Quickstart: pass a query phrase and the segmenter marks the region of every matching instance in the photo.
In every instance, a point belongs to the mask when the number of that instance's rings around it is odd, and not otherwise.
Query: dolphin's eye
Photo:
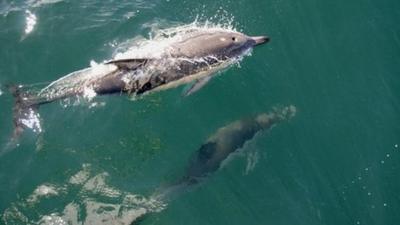
[[[234,37],[232,37],[232,41],[236,41],[236,38]]]

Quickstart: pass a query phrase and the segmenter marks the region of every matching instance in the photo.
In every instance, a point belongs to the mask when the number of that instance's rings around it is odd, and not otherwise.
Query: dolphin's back
[[[195,183],[200,179],[218,170],[223,162],[227,159],[229,155],[243,147],[246,142],[251,140],[257,133],[263,130],[267,130],[271,128],[281,121],[289,119],[295,115],[297,109],[293,106],[286,106],[288,107],[277,108],[272,112],[268,113],[264,113],[254,117],[240,120],[219,129],[214,135],[210,137],[206,143],[201,146],[199,150],[195,152],[189,163],[187,171],[184,177],[183,181],[191,183]]]
[[[219,129],[217,133],[209,139],[207,143],[203,144],[197,152],[193,156],[190,161],[186,174],[186,178],[190,180],[196,180],[205,177],[209,174],[218,170],[221,164],[230,154],[243,147],[245,143],[253,138],[256,133],[263,129],[254,119],[248,119],[244,120],[241,120],[220,129]]]

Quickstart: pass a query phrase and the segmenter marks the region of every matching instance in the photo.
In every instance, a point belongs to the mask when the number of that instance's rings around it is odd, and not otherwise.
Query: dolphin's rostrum
[[[296,107],[292,105],[284,107],[276,108],[271,112],[259,114],[253,117],[242,119],[229,124],[221,128],[204,143],[193,155],[189,161],[187,168],[183,176],[175,182],[165,187],[160,188],[152,197],[153,198],[164,202],[168,202],[174,199],[182,193],[190,189],[203,181],[219,169],[224,162],[234,153],[243,147],[245,143],[253,139],[256,134],[260,132],[269,130],[281,121],[288,120],[296,114]],[[132,224],[138,224],[155,212],[148,211],[133,221]]]
[[[89,68],[72,73],[53,82],[36,94],[25,90],[22,86],[9,88],[16,98],[14,110],[14,138],[18,137],[27,126],[26,122],[32,115],[36,115],[39,106],[54,101],[75,96],[84,96],[87,92],[99,95],[118,93],[126,93],[132,95],[139,95],[178,86],[182,84],[195,83],[186,93],[186,96],[196,91],[206,84],[211,75],[235,63],[249,52],[255,46],[269,41],[269,37],[251,37],[241,33],[222,29],[193,29],[170,42],[160,55],[156,57],[126,58],[121,58],[109,61],[96,66],[97,69]]]

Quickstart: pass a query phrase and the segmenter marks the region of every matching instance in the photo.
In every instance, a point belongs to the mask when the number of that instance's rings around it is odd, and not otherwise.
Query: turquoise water
[[[193,22],[196,18],[223,24],[232,19],[236,29],[251,35],[270,35],[271,42],[254,50],[252,56],[244,59],[239,67],[230,68],[192,96],[182,98],[182,87],[162,92],[133,101],[124,96],[104,96],[93,99],[98,105],[93,107],[87,102],[76,106],[54,103],[39,108],[44,132],[39,135],[29,131],[21,137],[20,146],[0,157],[0,224],[57,224],[67,220],[74,224],[98,224],[103,220],[138,212],[142,206],[151,207],[162,211],[148,217],[142,224],[399,224],[400,156],[400,29],[400,1],[342,1],[331,2],[312,0],[299,2],[286,0],[240,1],[98,1],[43,1],[4,1],[0,2],[0,139],[3,152],[12,131],[12,116],[13,98],[4,85],[11,84],[28,84],[51,81],[71,72],[87,67],[92,59],[97,62],[109,59],[123,43],[141,35],[147,37],[153,27],[169,27]],[[150,196],[158,188],[182,175],[188,159],[217,129],[243,117],[270,110],[275,106],[294,104],[298,112],[291,121],[280,124],[269,132],[264,132],[245,145],[243,153],[233,159],[195,190],[185,193],[166,205],[151,201]]]

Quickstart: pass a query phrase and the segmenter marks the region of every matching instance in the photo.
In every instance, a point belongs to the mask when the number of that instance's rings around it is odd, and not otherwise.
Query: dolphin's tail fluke
[[[145,220],[155,214],[160,212],[165,209],[166,205],[173,200],[186,191],[187,191],[190,186],[186,181],[181,181],[183,182],[178,182],[170,185],[166,187],[163,187],[153,193],[150,199],[152,199],[163,204],[163,207],[159,208],[155,210],[151,209],[146,209],[146,211],[142,214],[134,219],[130,224],[133,225],[138,225],[142,224]]]
[[[8,88],[11,93],[14,97],[13,118],[14,129],[12,135],[11,139],[10,144],[17,144],[19,138],[25,129],[29,128],[38,133],[42,131],[40,120],[40,116],[38,112],[38,107],[39,109],[40,102],[35,101],[33,96],[23,89],[22,86],[10,85]]]
[[[157,191],[153,194],[153,198],[163,202],[169,202],[173,200],[179,196],[187,191],[191,190],[191,186],[192,186],[189,182],[183,179],[181,179],[181,180],[177,182],[166,187],[164,187]]]

